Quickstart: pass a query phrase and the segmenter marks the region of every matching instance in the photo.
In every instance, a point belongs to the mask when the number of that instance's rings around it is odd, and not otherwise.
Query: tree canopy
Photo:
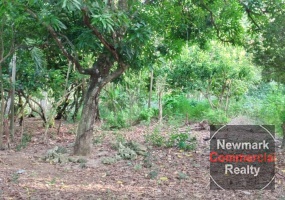
[[[66,0],[55,1],[51,0],[46,1],[40,0],[16,0],[14,1],[1,1],[0,6],[2,42],[2,61],[16,52],[21,64],[18,69],[20,72],[18,76],[21,83],[16,90],[26,88],[26,93],[30,93],[38,88],[42,89],[47,85],[53,87],[54,93],[60,96],[65,92],[66,88],[78,88],[73,83],[85,78],[77,74],[87,75],[88,87],[80,92],[84,97],[82,116],[78,127],[75,153],[85,155],[90,152],[90,144],[95,120],[99,118],[98,106],[100,93],[104,86],[118,77],[129,68],[140,68],[150,66],[162,60],[168,61],[180,54],[185,44],[191,45],[196,44],[202,49],[207,49],[210,40],[218,40],[225,44],[243,45],[250,38],[249,33],[254,34],[268,23],[268,14],[277,8],[269,2],[259,1],[226,1],[220,0],[216,1],[206,0],[183,1],[177,0],[169,1],[165,0],[151,1],[121,0],[116,1]],[[33,84],[23,79],[41,76]],[[241,76],[247,70],[241,67],[241,71],[228,76]],[[209,71],[204,67],[199,76],[206,77]],[[276,17],[275,23],[282,19]],[[8,72],[8,68],[4,68],[5,74]],[[57,90],[57,86],[61,86],[61,90]],[[24,64],[28,67],[21,69]],[[71,65],[74,70],[70,73]],[[11,61],[7,59],[5,65]],[[223,77],[227,81],[230,77]],[[61,79],[70,79],[66,82]],[[201,67],[197,67],[197,73]]]

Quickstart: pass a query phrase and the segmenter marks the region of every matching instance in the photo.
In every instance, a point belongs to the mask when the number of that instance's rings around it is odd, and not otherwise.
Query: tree
[[[284,4],[277,4],[281,6],[276,8],[268,18],[266,23],[264,23],[261,30],[259,35],[257,35],[253,43],[248,47],[253,53],[256,63],[264,67],[263,73],[266,80],[274,79],[280,82],[284,82],[285,81],[283,72],[285,68],[285,58],[284,54],[285,48],[285,28],[283,24],[284,19],[285,15],[285,9]]]
[[[22,45],[24,35],[22,31],[21,34],[18,30],[19,26],[24,18],[19,13],[16,9],[14,9],[11,3],[5,1],[1,1],[0,4],[0,94],[1,101],[0,122],[0,149],[4,148],[3,147],[3,141],[2,141],[4,130],[5,106],[5,90],[4,92],[5,87],[4,85],[8,82],[4,79],[3,74],[8,71],[8,67],[4,68],[3,66],[8,66],[10,60],[15,68],[16,64],[15,62],[15,53]],[[10,129],[12,133],[13,138],[13,133],[14,127],[13,122],[13,118],[11,115],[10,124]],[[15,79],[10,83],[12,90],[12,96],[13,94],[15,83]],[[10,106],[11,110],[13,116],[13,106]],[[14,105],[14,100],[12,99],[11,105]],[[7,140],[9,138],[8,133],[6,133]],[[11,57],[14,53],[13,60]],[[15,74],[15,69],[13,71]],[[15,76],[12,77],[15,78]]]
[[[285,48],[285,29],[284,24],[285,10],[284,1],[276,1],[274,5],[271,12],[266,17],[265,23],[261,24],[260,29],[261,29],[260,33],[252,43],[251,41],[249,48],[253,53],[256,63],[264,67],[263,70],[263,80],[268,81],[275,80],[280,83],[284,83],[285,81],[284,71],[285,67],[285,58],[284,54]],[[269,96],[271,105],[272,104],[276,106],[269,113],[273,111],[275,115],[274,122],[282,122],[278,125],[280,125],[283,131],[283,135],[282,148],[285,149],[285,113],[284,98],[279,96],[285,95],[278,92],[273,95]],[[269,109],[275,106],[270,106]]]
[[[90,151],[90,147],[92,139],[94,122],[97,117],[98,103],[100,92],[105,85],[123,73],[131,64],[138,65],[139,57],[141,49],[136,49],[135,45],[147,42],[149,32],[143,20],[139,18],[138,6],[141,4],[134,5],[132,9],[126,1],[119,1],[116,3],[92,2],[66,1],[62,1],[62,7],[57,7],[53,2],[43,3],[38,8],[36,4],[31,3],[29,8],[25,8],[27,12],[47,29],[64,56],[73,63],[79,72],[89,76],[89,86],[85,97],[81,120],[78,126],[77,137],[75,147],[75,154],[87,155]],[[81,63],[87,55],[93,56],[94,62],[90,68],[83,67]],[[64,11],[65,16],[60,19],[56,18]],[[86,40],[91,37],[91,41]]]
[[[250,57],[243,48],[230,46],[225,46],[213,41],[207,50],[203,50],[196,46],[188,47],[185,48],[180,58],[179,58],[173,63],[174,67],[170,76],[170,83],[177,88],[181,88],[184,92],[197,90],[201,92],[209,102],[212,108],[227,110],[232,98],[238,98],[246,92],[251,85],[259,80],[258,68],[252,65]],[[215,98],[213,102],[213,97]]]
[[[122,74],[130,67],[139,67],[155,61],[154,52],[158,50],[163,56],[177,55],[186,40],[193,43],[198,42],[203,45],[211,38],[217,38],[224,42],[240,44],[244,41],[242,20],[245,10],[240,1],[212,1],[208,0],[198,1],[168,1],[164,0],[150,1],[121,0],[117,1],[96,1],[82,0],[40,1],[30,0],[28,1],[14,1],[15,6],[25,15],[32,16],[25,23],[38,28],[33,30],[39,34],[35,38],[41,37],[42,41],[50,47],[57,45],[60,51],[55,51],[63,56],[75,66],[79,73],[89,76],[89,84],[84,101],[81,121],[78,126],[76,142],[74,150],[75,154],[86,155],[90,153],[94,123],[98,113],[98,101],[100,92],[104,86]],[[83,66],[83,60],[90,55],[93,59],[93,63],[89,66]],[[48,35],[44,33],[44,28],[48,31]]]

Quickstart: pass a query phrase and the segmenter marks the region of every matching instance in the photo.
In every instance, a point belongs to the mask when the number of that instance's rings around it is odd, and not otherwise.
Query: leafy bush
[[[106,123],[106,128],[110,128],[115,129],[124,128],[129,126],[128,121],[129,118],[127,113],[123,111],[121,111],[117,113],[115,113],[111,111],[108,116],[105,117]]]
[[[194,150],[196,147],[196,139],[194,136],[193,138],[189,137],[189,134],[185,133],[172,133],[168,138],[162,135],[158,130],[159,129],[155,129],[154,132],[145,136],[146,137],[146,141],[150,143],[154,146],[161,147],[176,147],[180,149],[187,150]]]
[[[232,46],[226,46],[214,41],[210,41],[208,50],[203,50],[199,47],[194,45],[192,46],[186,46],[182,50],[180,56],[175,59],[173,63],[173,67],[168,76],[169,78],[169,84],[186,92],[192,90],[201,91],[213,107],[220,109],[227,110],[228,104],[233,98],[238,98],[246,93],[251,86],[259,81],[261,76],[260,75],[261,69],[252,65],[251,56],[246,53],[245,49]]]
[[[155,115],[155,110],[151,108],[152,109],[150,109],[146,108],[148,109],[144,109],[140,112],[139,119],[140,121],[144,120],[145,121],[150,122],[150,121]]]
[[[194,150],[196,147],[196,139],[195,137],[191,138],[190,139],[189,134],[185,133],[173,133],[175,134],[171,134],[167,142],[166,146],[169,147],[178,147],[179,149],[188,150]]]
[[[195,120],[202,120],[203,118],[203,112],[205,112],[210,109],[210,107],[207,101],[199,101],[192,99],[188,99],[183,95],[178,95],[174,96],[170,96],[166,98],[164,105],[164,112],[169,116],[174,116],[172,115],[188,117],[188,119]]]
[[[229,120],[229,119],[226,115],[225,111],[222,110],[210,109],[206,111],[202,114],[204,114],[204,118],[210,122],[212,124],[226,124]]]
[[[121,143],[122,144],[126,144],[126,140],[127,141],[123,134],[115,132],[113,133],[115,136],[115,141],[112,145],[112,148],[116,150],[118,150]]]
[[[166,141],[165,137],[163,136],[162,135],[158,128],[154,128],[156,129],[150,134],[147,134],[145,137],[146,142],[147,142],[153,145],[154,146],[161,147],[165,145]]]
[[[263,122],[267,124],[271,124],[275,125],[276,131],[276,132],[280,134],[282,133],[281,125],[284,121],[285,123],[285,100],[284,93],[283,95],[280,91],[279,93],[270,93],[265,100],[263,105],[260,111],[259,116],[262,120]]]
[[[285,121],[285,99],[284,95],[285,91],[285,88],[283,84],[278,84],[275,82],[271,82],[269,83],[265,83],[261,84],[255,88],[253,88],[241,99],[239,103],[241,106],[242,114],[248,116],[253,119],[263,124],[275,125],[276,131],[277,133],[281,134],[282,132],[281,124]]]

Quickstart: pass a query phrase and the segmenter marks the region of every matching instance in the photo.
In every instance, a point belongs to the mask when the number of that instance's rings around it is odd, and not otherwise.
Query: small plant
[[[142,169],[142,165],[138,164],[137,163],[134,167],[134,170],[137,171],[141,170]]]
[[[83,158],[79,158],[77,161],[77,163],[79,163],[83,164],[87,163],[87,160]]]
[[[57,148],[56,153],[63,154],[67,153],[67,149],[66,148],[62,146],[58,146],[58,150]]]
[[[18,173],[14,173],[13,175],[12,173],[12,182],[17,183],[18,183],[19,175]]]
[[[93,141],[93,143],[94,145],[102,143],[105,137],[105,134],[101,134],[94,136]]]
[[[226,112],[222,110],[212,109],[207,110],[209,111],[204,112],[205,118],[206,119],[212,124],[226,124],[229,120],[230,119],[226,116]]]
[[[106,115],[106,123],[105,123],[103,128],[108,130],[109,129],[115,130],[118,129],[128,127],[129,125],[128,120],[130,122],[128,113],[126,111],[122,110],[122,111],[115,112],[111,111],[107,117]]]
[[[145,136],[146,143],[147,142],[153,145],[153,146],[160,147],[164,146],[166,141],[164,136],[162,136],[158,128],[154,128],[156,129],[152,132],[154,133],[148,134]]]
[[[26,148],[27,144],[31,141],[32,135],[30,134],[24,133],[21,140],[21,143],[16,146],[16,150],[19,151],[24,148]]]
[[[106,157],[102,159],[102,163],[106,165],[110,165],[115,163],[116,162],[117,162],[116,158],[110,157]]]
[[[196,139],[195,137],[191,138],[189,136],[187,133],[174,133],[176,134],[171,134],[166,144],[167,147],[176,147],[180,149],[187,150],[194,150],[196,147]]]
[[[149,172],[148,177],[151,179],[156,179],[158,175],[158,171],[157,170],[153,170]]]
[[[172,96],[173,95],[166,97],[165,104],[165,111],[166,115],[171,116],[175,116],[175,118],[182,118],[187,121],[191,120],[195,121],[203,119],[203,113],[208,111],[207,110],[211,107],[210,106],[208,102],[204,100],[202,101],[198,101],[194,99],[189,99],[184,95],[178,95]],[[181,121],[181,119],[178,120]]]
[[[116,143],[119,144],[120,143],[125,144],[126,143],[126,139],[124,135],[120,133],[115,133],[117,132],[114,133],[116,138]]]
[[[140,114],[139,116],[139,120],[144,121],[150,122],[151,118],[154,117],[155,113],[155,110],[153,109],[143,109]]]
[[[186,179],[190,178],[187,176],[188,175],[182,172],[180,172],[179,171],[178,176],[177,178],[181,180]]]
[[[153,165],[153,158],[150,152],[148,151],[143,161],[144,164],[142,165],[146,168],[151,168]]]
[[[50,185],[55,185],[56,183],[56,178],[54,178],[50,181],[45,182]]]

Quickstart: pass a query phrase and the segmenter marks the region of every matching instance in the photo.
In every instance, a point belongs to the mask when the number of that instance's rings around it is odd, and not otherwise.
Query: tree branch
[[[105,76],[107,77],[103,79],[101,83],[100,81],[100,87],[102,87],[113,80],[118,77],[128,69],[128,65],[127,65],[123,63],[119,63],[118,65],[119,65],[115,71],[107,76]]]
[[[10,56],[15,52],[18,47],[15,47],[15,42],[14,33],[13,35],[14,31],[13,26],[12,27],[11,42],[9,51],[4,57],[5,51],[5,50],[3,38],[4,37],[3,35],[4,25],[5,23],[4,20],[1,26],[1,28],[0,35],[1,33],[0,40],[1,46],[0,61],[0,65],[3,62]]]
[[[82,8],[83,16],[83,20],[85,25],[91,30],[92,30],[93,34],[99,39],[104,46],[114,57],[116,61],[119,61],[119,56],[113,45],[112,45],[109,43],[107,41],[101,33],[91,24],[90,17],[89,17],[87,12],[88,12],[87,8],[85,7],[86,8]]]
[[[239,0],[238,2],[243,6],[247,14],[247,15],[252,22],[257,28],[259,31],[260,29],[260,27],[253,17],[251,13],[253,12],[244,4],[244,3]]]
[[[231,40],[226,40],[221,37],[220,30],[218,26],[215,21],[214,15],[211,9],[205,4],[203,0],[201,0],[201,5],[209,12],[211,20],[211,22],[215,29],[217,34],[218,39],[222,41],[222,42],[229,43],[234,42]]]
[[[86,74],[91,75],[93,72],[92,68],[86,69],[83,68],[76,57],[72,56],[65,48],[63,44],[55,30],[54,31],[53,27],[46,23],[42,22],[42,23],[47,29],[52,36],[55,41],[57,45],[60,49],[64,56],[71,62],[75,64],[75,66],[79,73],[84,74]],[[30,9],[26,9],[28,13],[30,13],[34,18],[38,20],[38,16],[31,10]],[[65,39],[67,38],[66,36]]]

